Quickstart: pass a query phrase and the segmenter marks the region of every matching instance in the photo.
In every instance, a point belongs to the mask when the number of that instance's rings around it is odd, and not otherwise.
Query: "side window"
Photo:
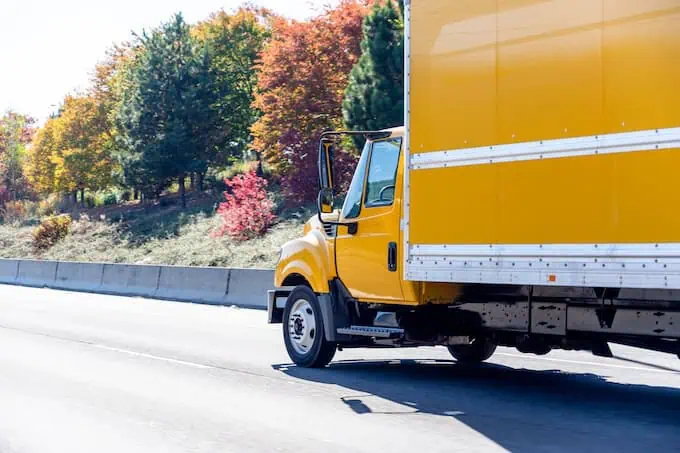
[[[367,186],[365,204],[366,207],[379,206],[388,206],[392,204],[394,200],[397,171],[398,167],[401,145],[401,138],[374,142],[368,171]]]
[[[348,219],[356,218],[360,215],[364,183],[365,176],[370,147],[370,142],[367,142],[363,150],[348,191],[345,197],[342,213],[343,218]]]

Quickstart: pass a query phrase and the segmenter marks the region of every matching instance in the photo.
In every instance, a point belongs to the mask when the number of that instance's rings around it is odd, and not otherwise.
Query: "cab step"
[[[354,325],[347,328],[337,328],[337,334],[348,335],[370,337],[392,339],[397,339],[403,337],[404,333],[404,330],[399,328],[377,327],[371,326],[358,326]]]

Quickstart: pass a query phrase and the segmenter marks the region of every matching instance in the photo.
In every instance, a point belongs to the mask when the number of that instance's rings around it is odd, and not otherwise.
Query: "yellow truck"
[[[555,348],[592,351],[597,356],[611,356],[609,342],[680,354],[680,47],[680,0],[416,0],[405,3],[405,127],[373,132],[329,132],[320,137],[318,214],[305,225],[303,237],[283,245],[275,276],[276,289],[268,294],[269,323],[282,323],[284,341],[291,360],[301,367],[327,366],[339,348],[445,346],[460,363],[488,360],[498,345],[514,347],[525,353],[544,354]],[[342,207],[334,212],[334,151],[346,135],[362,134],[367,140]]]

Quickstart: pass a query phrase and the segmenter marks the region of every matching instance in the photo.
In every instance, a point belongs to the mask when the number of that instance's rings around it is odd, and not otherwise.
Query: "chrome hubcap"
[[[291,343],[294,349],[298,354],[305,355],[309,353],[313,345],[316,334],[316,324],[313,310],[311,305],[307,300],[299,299],[294,303],[289,316],[288,323],[289,335]]]

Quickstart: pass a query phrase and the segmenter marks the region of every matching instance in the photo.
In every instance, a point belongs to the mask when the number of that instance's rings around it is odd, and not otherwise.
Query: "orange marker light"
[[[549,275],[548,279],[550,283],[551,282],[556,282],[556,276],[554,275]]]

